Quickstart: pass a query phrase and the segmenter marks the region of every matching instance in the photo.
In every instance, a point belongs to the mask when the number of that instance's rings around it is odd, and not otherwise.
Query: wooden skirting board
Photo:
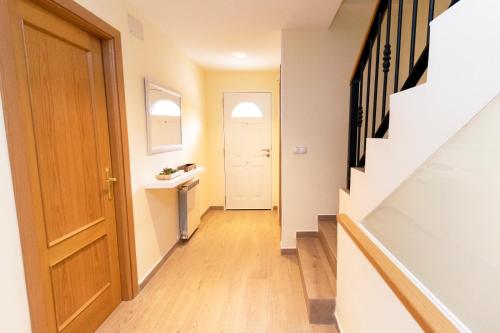
[[[166,261],[175,251],[179,245],[179,239],[172,247],[155,266],[148,274],[140,284],[139,285],[141,291],[153,277]],[[207,208],[207,209],[201,216],[202,219],[209,211],[214,210],[224,210],[224,206],[211,206]]]
[[[296,255],[297,253],[297,249],[295,248],[283,248],[285,249],[281,249],[281,255]]]
[[[201,218],[203,218],[209,211],[214,210],[224,210],[224,207],[222,206],[210,206],[204,211],[206,212],[202,213]]]
[[[319,235],[319,231],[298,231],[296,234],[297,239],[298,238],[311,237],[318,237]]]
[[[306,237],[319,237],[319,231],[299,231],[295,234],[297,238]],[[336,221],[337,217],[336,215],[318,215],[318,222],[321,221],[329,221],[333,222]],[[297,249],[295,248],[289,248],[285,249],[281,249],[281,254],[284,255],[288,255],[297,254]],[[276,207],[276,205],[274,209],[278,208]]]
[[[457,328],[453,324],[444,314],[410,279],[368,236],[361,228],[346,215],[340,215],[339,220],[340,224],[349,236],[380,275],[419,325],[424,332],[458,332]]]
[[[174,252],[177,248],[179,245],[180,240],[178,240],[172,247],[163,257],[147,275],[144,279],[139,285],[141,291],[146,285],[147,285],[154,276],[167,260]]]
[[[336,221],[336,215],[318,215],[318,221]]]

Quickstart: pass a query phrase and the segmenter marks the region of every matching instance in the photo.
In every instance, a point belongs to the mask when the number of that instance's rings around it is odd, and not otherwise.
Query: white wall
[[[342,5],[330,30],[284,30],[282,37],[282,190],[283,219],[281,248],[295,248],[295,232],[317,230],[317,215],[338,214],[338,187],[345,187],[347,158],[349,82],[350,77],[374,4],[368,3],[353,4],[348,1]],[[306,145],[309,152],[305,155],[294,155],[291,148],[296,145]]]
[[[122,32],[126,103],[131,164],[133,205],[134,212],[139,280],[143,279],[175,242],[178,234],[176,191],[152,191],[147,193],[141,188],[143,183],[151,181],[156,173],[166,166],[173,166],[193,161],[205,166],[207,161],[205,155],[207,140],[204,102],[203,71],[183,54],[175,45],[156,28],[146,23],[139,11],[120,0],[78,0],[79,3]],[[2,214],[2,220],[0,224],[0,248],[5,255],[2,256],[2,275],[0,279],[3,293],[0,302],[0,322],[4,331],[25,333],[30,331],[29,317],[16,215],[2,113],[0,117],[0,180],[4,187],[0,194],[0,210]],[[184,150],[151,156],[147,156],[143,77],[145,76],[183,95],[183,130]],[[139,19],[144,23],[144,43],[129,34],[127,23],[128,12]],[[201,183],[201,193],[202,211],[208,207],[207,181],[202,176]]]
[[[343,228],[339,226],[338,233],[337,301],[336,316],[343,333],[364,333],[368,332],[381,333],[405,333],[422,332],[418,324],[409,313],[386,283],[359,249],[353,242]]]
[[[500,326],[500,318],[494,309],[498,307],[500,296],[500,267],[498,257],[500,250],[500,225],[497,221],[500,211],[496,193],[500,193],[500,120],[500,94],[462,129],[461,129],[413,174],[375,209],[362,223],[374,237],[408,269],[420,282],[473,332],[495,332]]]
[[[208,139],[206,128],[204,89],[204,73],[174,45],[159,32],[143,20],[137,11],[129,7],[129,12],[144,23],[145,40],[143,42],[133,37],[125,31],[122,36],[124,43],[124,65],[126,72],[127,117],[128,123],[134,215],[139,279],[142,280],[177,240],[178,226],[177,194],[175,190],[143,190],[142,185],[153,180],[154,175],[164,167],[174,167],[189,162],[193,162],[207,166],[206,150]],[[146,123],[144,105],[143,81],[144,76],[182,95],[182,105],[183,149],[179,151],[153,155],[147,155],[146,134]],[[201,193],[200,199],[202,213],[208,206],[208,178],[202,175],[199,189]]]
[[[30,331],[30,321],[25,282],[18,226],[13,192],[13,188],[7,146],[2,104],[0,99],[0,184],[2,184],[2,189],[0,192],[0,210],[2,217],[0,223],[0,261],[2,272],[0,276],[0,293],[2,296],[0,300],[0,321],[3,331],[8,332],[18,332],[22,333]]]

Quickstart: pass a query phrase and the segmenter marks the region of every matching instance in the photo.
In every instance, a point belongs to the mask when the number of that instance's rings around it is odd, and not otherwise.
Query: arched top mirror
[[[146,78],[145,83],[146,109],[147,123],[147,131],[148,153],[153,154],[177,150],[182,150],[181,96],[180,95],[151,82]]]

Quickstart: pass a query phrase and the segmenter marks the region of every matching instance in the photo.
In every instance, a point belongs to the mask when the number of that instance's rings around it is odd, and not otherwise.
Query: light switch
[[[307,154],[308,149],[307,146],[294,146],[293,149],[293,153],[296,154]]]

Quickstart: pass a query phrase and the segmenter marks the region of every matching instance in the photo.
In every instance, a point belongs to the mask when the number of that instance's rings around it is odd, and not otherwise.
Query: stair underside
[[[336,279],[332,270],[328,259],[319,237],[299,237],[297,240],[297,250],[303,285],[305,298],[309,315],[309,322],[317,324],[335,324],[334,312],[335,308],[336,286]]]
[[[326,255],[331,268],[336,277],[337,271],[337,223],[335,219],[331,221],[319,221],[319,237],[322,243],[325,250]]]

